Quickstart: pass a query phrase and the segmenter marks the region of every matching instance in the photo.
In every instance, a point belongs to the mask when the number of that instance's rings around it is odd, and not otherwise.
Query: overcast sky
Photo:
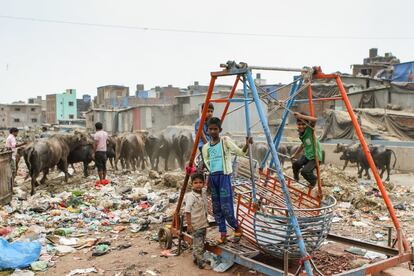
[[[62,92],[67,88],[77,88],[79,98],[81,94],[96,94],[96,87],[109,84],[129,85],[132,94],[137,83],[144,83],[146,88],[169,84],[185,87],[197,80],[204,84],[208,84],[210,71],[219,70],[219,64],[229,60],[244,61],[251,65],[299,67],[321,65],[325,72],[339,71],[350,72],[350,65],[362,62],[371,47],[379,47],[379,53],[391,52],[403,61],[414,61],[414,22],[412,18],[414,1],[363,1],[359,0],[335,1],[270,1],[218,0],[200,1],[188,0],[164,1],[114,0],[0,0],[0,102],[24,100],[32,96]],[[287,82],[293,77],[289,74],[273,74],[263,73],[270,83]],[[66,25],[55,21],[72,23]]]

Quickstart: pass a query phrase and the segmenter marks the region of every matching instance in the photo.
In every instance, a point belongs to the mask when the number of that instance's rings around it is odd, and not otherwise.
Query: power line
[[[234,32],[209,31],[186,29],[165,28],[155,27],[151,27],[128,25],[108,24],[94,23],[71,21],[45,19],[30,17],[23,17],[0,15],[0,18],[6,19],[37,22],[48,23],[62,24],[86,26],[91,27],[108,28],[125,29],[145,31],[171,32],[176,33],[204,34],[207,35],[226,35],[233,36],[256,37],[264,37],[286,39],[327,39],[336,40],[334,39],[343,40],[412,40],[414,37],[398,37],[400,36],[392,37],[379,37],[357,36],[336,36],[314,35],[287,34],[265,33]]]

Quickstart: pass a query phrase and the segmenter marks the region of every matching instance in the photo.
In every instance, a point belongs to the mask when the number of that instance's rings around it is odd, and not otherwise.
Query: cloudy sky
[[[60,92],[68,88],[76,88],[79,96],[85,93],[96,95],[96,87],[108,84],[126,85],[134,92],[136,83],[143,83],[147,89],[157,85],[172,85],[185,87],[196,80],[207,84],[209,80],[209,72],[218,69],[219,64],[231,60],[244,61],[252,65],[301,67],[311,65],[321,65],[325,72],[339,71],[350,72],[350,64],[361,63],[371,47],[379,47],[379,53],[391,52],[403,61],[414,61],[414,23],[412,19],[413,1],[358,0],[336,1],[270,1],[221,0],[199,1],[189,0],[163,1],[115,0],[0,0],[0,102],[25,100],[29,97]],[[269,83],[287,82],[293,77],[289,74],[262,73]]]

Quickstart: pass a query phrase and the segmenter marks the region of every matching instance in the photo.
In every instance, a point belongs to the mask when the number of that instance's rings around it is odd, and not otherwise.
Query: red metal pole
[[[317,146],[315,130],[316,129],[312,129],[313,143],[314,151],[314,155],[316,166],[317,175],[318,193],[318,197],[321,198],[322,194],[322,186],[320,176],[320,164],[317,150]],[[315,113],[313,105],[313,97],[312,88],[310,84],[308,86],[308,96],[309,102],[310,116],[315,117]],[[314,127],[315,128],[316,128],[316,122]]]
[[[397,232],[397,237],[401,237],[405,251],[410,250],[409,245],[402,233],[400,225],[391,201],[388,196],[377,169],[362,132],[357,120],[350,102],[347,96],[347,94],[341,80],[340,76],[336,76],[336,82],[348,112],[351,118],[354,128],[359,139],[364,152],[372,172],[373,172],[376,182],[383,198]]]
[[[211,98],[213,92],[215,81],[217,77],[212,76],[204,104],[200,120],[199,125],[198,131],[197,131],[191,155],[188,166],[192,167],[198,148],[198,143],[202,133],[205,120],[208,108],[208,104]],[[174,214],[172,223],[172,227],[178,229],[180,223],[179,220],[179,215],[180,211],[186,191],[190,175],[187,172],[186,174],[183,185],[182,185],[179,198],[177,204],[177,206]]]
[[[228,99],[232,99],[237,87],[238,83],[240,79],[240,75],[237,75],[236,79],[229,96]],[[222,114],[221,118],[222,124],[224,120],[228,110],[229,106],[230,106],[230,102],[228,101],[225,106]]]

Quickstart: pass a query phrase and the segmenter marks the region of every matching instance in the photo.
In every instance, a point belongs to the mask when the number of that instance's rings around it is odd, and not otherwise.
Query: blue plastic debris
[[[37,261],[39,258],[41,250],[41,244],[38,242],[18,242],[10,243],[4,239],[0,239],[0,269],[9,269],[24,268],[30,266],[31,263]]]

